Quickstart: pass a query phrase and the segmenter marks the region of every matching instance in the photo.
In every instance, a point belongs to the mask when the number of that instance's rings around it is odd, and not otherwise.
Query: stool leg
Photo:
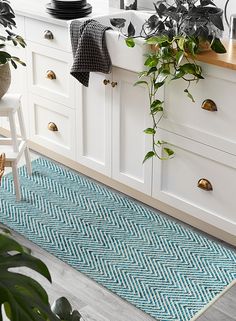
[[[20,129],[22,138],[24,140],[27,142],[26,130],[25,129],[24,121],[22,112],[21,107],[20,107],[17,111],[19,122]],[[26,164],[28,176],[32,174],[32,169],[30,155],[29,151],[28,144],[27,145],[24,152]]]
[[[19,150],[17,138],[16,126],[15,123],[14,114],[12,113],[10,113],[8,117],[9,117],[9,121],[10,127],[11,135],[13,146],[13,150],[14,152],[18,152]]]
[[[21,200],[21,196],[20,185],[18,173],[17,166],[17,162],[13,162],[12,165],[12,169],[14,184],[16,197],[17,201],[20,201]]]

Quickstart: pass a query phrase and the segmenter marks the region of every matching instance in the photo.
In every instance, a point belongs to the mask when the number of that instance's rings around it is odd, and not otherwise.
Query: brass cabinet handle
[[[56,79],[56,75],[52,70],[48,70],[46,74],[46,78],[52,80]]]
[[[116,82],[112,82],[111,85],[113,88],[117,86],[119,84]]]
[[[48,125],[48,130],[56,132],[57,130],[58,132],[58,128],[57,125],[53,122],[49,122]]]
[[[108,85],[110,82],[110,80],[104,79],[103,83],[104,85]]]
[[[44,33],[44,38],[49,40],[53,40],[54,38],[54,37],[53,33],[49,30],[45,30]]]
[[[207,99],[203,101],[201,108],[205,110],[213,112],[217,111],[217,107],[215,102],[214,101],[210,99]]]
[[[199,178],[198,184],[198,188],[199,188],[206,191],[212,191],[213,189],[212,185],[209,180],[205,179],[206,178],[201,178],[200,180]]]

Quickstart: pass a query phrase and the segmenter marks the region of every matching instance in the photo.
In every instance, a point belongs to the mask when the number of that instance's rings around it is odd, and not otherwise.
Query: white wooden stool
[[[24,124],[23,116],[21,108],[21,95],[15,94],[6,94],[0,101],[0,117],[8,117],[10,126],[11,138],[0,138],[0,154],[5,152],[5,167],[12,167],[16,199],[19,200],[21,199],[21,195],[19,179],[17,167],[20,159],[24,152],[26,164],[28,174],[31,175],[32,173],[31,163],[27,141],[26,132]],[[15,118],[17,112],[20,130],[20,137],[17,137]]]

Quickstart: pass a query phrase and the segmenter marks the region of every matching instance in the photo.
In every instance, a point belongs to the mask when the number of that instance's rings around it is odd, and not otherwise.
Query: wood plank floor
[[[48,292],[51,303],[61,296],[67,297],[73,306],[74,309],[78,309],[83,316],[85,321],[156,321],[154,319],[125,301],[74,269],[64,263],[18,234],[19,233],[12,232],[16,240],[28,247],[32,250],[32,254],[41,259],[47,265],[52,276],[53,281],[52,285],[37,274],[27,269],[17,269],[37,279]],[[215,303],[200,316],[197,321],[236,321],[236,284]],[[38,157],[35,153],[32,158]]]

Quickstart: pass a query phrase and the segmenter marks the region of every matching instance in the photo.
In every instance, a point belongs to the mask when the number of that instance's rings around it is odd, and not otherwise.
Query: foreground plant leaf
[[[2,306],[6,308],[6,313],[12,321],[39,321],[43,320],[52,321],[58,321],[58,319],[51,310],[47,293],[38,282],[27,276],[20,273],[9,271],[10,268],[19,267],[27,267],[37,272],[47,279],[51,282],[50,274],[45,264],[40,260],[28,254],[23,246],[6,235],[0,234],[0,320],[2,320]]]
[[[211,45],[211,49],[217,53],[225,53],[227,52],[226,49],[222,43],[219,38],[215,38],[212,42]]]
[[[54,302],[52,306],[52,311],[61,319],[59,320],[68,321],[79,321],[83,320],[81,314],[76,310],[73,311],[72,307],[67,298],[63,297],[61,297]]]

